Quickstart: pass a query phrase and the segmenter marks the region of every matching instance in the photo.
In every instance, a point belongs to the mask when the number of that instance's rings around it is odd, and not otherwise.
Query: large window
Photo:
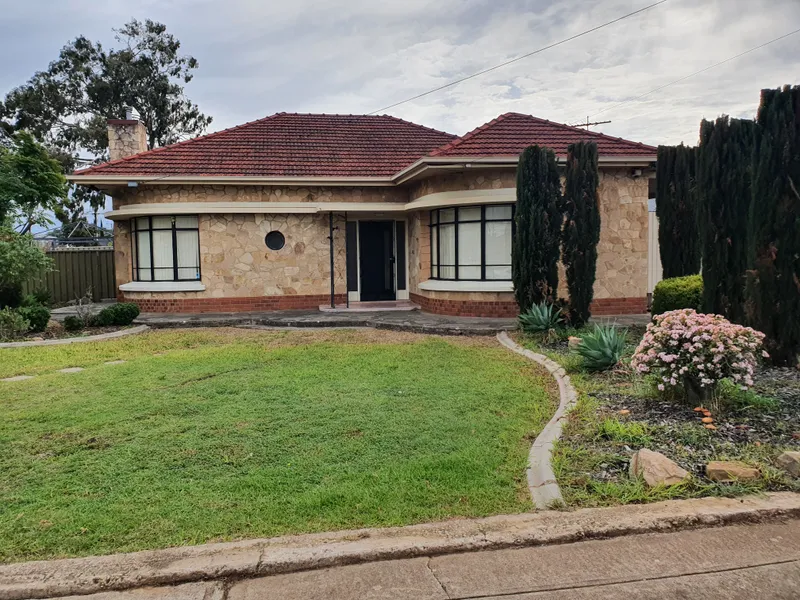
[[[200,279],[200,264],[198,216],[154,216],[152,217],[140,217],[132,220],[133,270],[133,281],[195,281]]]
[[[432,211],[430,217],[431,239],[431,275],[432,279],[455,280],[511,280],[511,260],[513,225],[513,205],[485,205],[437,209]]]

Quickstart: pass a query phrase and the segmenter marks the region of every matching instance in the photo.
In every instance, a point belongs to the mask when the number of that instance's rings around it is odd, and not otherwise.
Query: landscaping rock
[[[760,472],[757,468],[751,467],[744,463],[739,461],[710,461],[706,467],[706,476],[713,481],[722,482],[747,481],[760,478]]]
[[[645,449],[641,449],[632,456],[630,463],[629,472],[631,477],[642,477],[650,488],[659,485],[674,485],[682,482],[689,478],[689,473],[676,463],[660,453]]]
[[[800,477],[800,452],[796,451],[787,451],[779,455],[776,461],[779,467],[783,469],[793,476],[796,477]]]

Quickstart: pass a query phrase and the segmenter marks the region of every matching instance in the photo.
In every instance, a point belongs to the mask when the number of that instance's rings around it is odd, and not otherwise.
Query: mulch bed
[[[67,331],[63,328],[49,328],[43,332],[35,333],[31,332],[20,338],[12,341],[17,341],[22,342],[70,338],[91,336],[115,332],[132,327],[130,326],[110,326],[106,327],[90,327],[77,331]]]

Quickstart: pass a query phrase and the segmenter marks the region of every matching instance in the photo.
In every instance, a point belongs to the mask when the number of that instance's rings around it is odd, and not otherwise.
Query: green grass
[[[490,343],[377,332],[243,332],[198,330],[186,332],[159,332],[107,342],[7,350],[0,354],[1,375],[39,374],[29,381],[0,383],[0,445],[0,561],[11,561],[108,553],[234,539],[367,526],[399,525],[455,517],[520,512],[532,508],[523,479],[530,442],[553,412],[555,398],[545,390],[551,382],[524,359]],[[69,366],[85,366],[84,372],[64,375],[53,370]],[[103,361],[125,359],[128,363],[107,367]]]
[[[623,422],[615,418],[605,418],[598,423],[597,434],[600,437],[610,441],[625,444],[632,444],[640,446],[647,446],[651,441],[651,437],[648,435],[649,429],[646,424],[634,421]]]

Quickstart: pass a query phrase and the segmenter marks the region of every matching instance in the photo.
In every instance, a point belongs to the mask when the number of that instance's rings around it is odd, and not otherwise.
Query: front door
[[[394,280],[394,221],[361,221],[359,225],[360,277],[361,301],[390,301],[396,299]]]

